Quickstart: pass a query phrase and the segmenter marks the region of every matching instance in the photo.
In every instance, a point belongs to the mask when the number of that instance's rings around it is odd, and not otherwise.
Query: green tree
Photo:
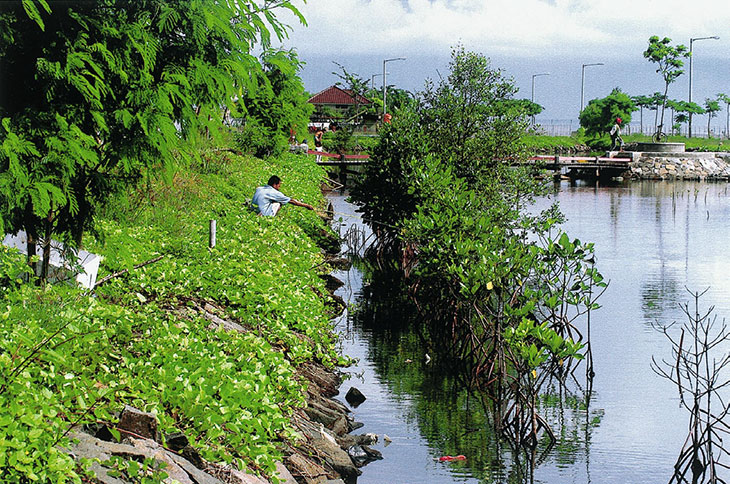
[[[675,126],[672,128],[674,129],[676,133],[681,134],[681,125],[688,122],[689,118],[688,114],[682,112],[678,112],[675,117]]]
[[[669,107],[671,112],[670,120],[671,134],[674,135],[675,131],[679,131],[680,124],[676,120],[676,115],[681,107],[681,102],[677,100],[671,100],[671,99],[667,101],[667,107]]]
[[[657,64],[657,68],[656,72],[660,73],[665,83],[665,87],[663,95],[664,99],[662,106],[660,121],[658,126],[663,126],[664,120],[664,113],[669,85],[675,81],[684,71],[682,70],[684,58],[688,58],[690,54],[688,48],[681,44],[674,46],[671,45],[671,39],[667,37],[661,39],[657,36],[651,36],[648,41],[649,45],[642,55],[650,61]]]
[[[650,109],[655,112],[654,127],[654,131],[656,131],[659,123],[659,116],[660,108],[663,104],[666,98],[663,94],[659,92],[655,92],[650,98],[651,102]]]
[[[255,88],[245,90],[239,104],[243,125],[237,135],[238,144],[243,150],[254,154],[259,157],[264,157],[279,154],[286,149],[291,131],[305,134],[313,106],[308,101],[302,82],[298,75],[300,64],[295,51],[268,51],[262,57],[263,70],[255,74],[256,83]]]
[[[715,99],[705,98],[704,109],[708,119],[707,124],[707,137],[711,139],[711,131],[710,126],[712,118],[715,117],[717,112],[721,109],[719,100]]]
[[[507,99],[499,103],[497,111],[506,113],[513,112],[521,112],[531,117],[541,113],[544,110],[543,106],[528,99]]]
[[[688,123],[690,118],[689,117],[690,113],[693,114],[704,114],[704,109],[699,105],[693,102],[681,101],[675,101],[675,110],[679,113],[676,117],[678,123]]]
[[[631,99],[639,109],[640,113],[640,133],[643,134],[643,108],[649,108],[652,106],[653,102],[652,98],[648,96],[642,95],[632,96]]]
[[[505,111],[504,103],[510,101],[517,90],[513,83],[499,69],[492,69],[489,59],[479,54],[465,51],[461,46],[453,49],[449,76],[435,85],[429,82],[421,96],[421,123],[434,141],[433,152],[443,160],[448,160],[455,168],[456,175],[477,183],[483,181],[482,172],[502,166],[502,161],[518,154],[524,156],[526,152],[520,141],[527,128],[524,111],[517,109]]]
[[[419,195],[413,183],[414,165],[420,163],[430,154],[452,168],[457,176],[465,178],[476,186],[499,178],[500,171],[508,171],[502,160],[517,160],[526,158],[527,154],[522,138],[528,125],[524,111],[518,109],[506,110],[504,102],[511,99],[517,88],[498,70],[491,69],[489,59],[476,53],[465,51],[462,46],[452,49],[451,73],[436,85],[428,80],[424,92],[418,94],[415,101],[399,111],[390,124],[384,127],[373,155],[374,162],[368,164],[360,183],[352,191],[353,199],[360,204],[366,219],[374,220],[382,241],[397,238],[397,224],[414,212]]]
[[[336,71],[332,74],[342,79],[336,83],[337,86],[344,85],[345,91],[354,102],[348,113],[345,122],[358,125],[364,113],[360,107],[364,104],[365,96],[368,91],[369,81],[354,73],[350,72],[342,65],[336,62],[332,62],[339,67],[340,72]]]
[[[596,139],[606,134],[614,123],[617,118],[621,118],[624,125],[631,121],[631,113],[637,109],[636,105],[630,96],[622,91],[618,88],[614,88],[610,94],[606,98],[595,99],[591,100],[581,113],[579,117],[581,126],[585,129],[587,135],[592,136]]]
[[[236,112],[234,99],[245,89],[254,89],[256,74],[262,69],[251,51],[257,43],[267,49],[272,33],[281,38],[287,30],[276,18],[270,8],[282,8],[302,17],[288,0],[261,7],[253,0],[226,2],[207,0],[171,2],[160,0],[101,0],[86,2],[15,1],[3,2],[0,8],[0,138],[0,218],[5,231],[25,230],[29,236],[29,255],[35,251],[35,242],[42,239],[47,263],[51,237],[57,237],[78,248],[85,231],[94,229],[94,213],[120,188],[157,173],[170,172],[180,156],[189,160],[199,155],[190,147],[202,136],[214,136],[223,125],[223,112]]]
[[[726,103],[726,125],[725,136],[730,138],[730,97],[726,94],[722,93],[718,93],[717,96],[718,101]]]
[[[415,94],[407,90],[395,87],[394,85],[386,85],[388,104],[388,109],[391,114],[397,111],[413,101],[415,97]],[[371,86],[367,91],[365,97],[372,102],[369,109],[369,114],[376,115],[382,112],[383,105],[382,92],[382,88]]]

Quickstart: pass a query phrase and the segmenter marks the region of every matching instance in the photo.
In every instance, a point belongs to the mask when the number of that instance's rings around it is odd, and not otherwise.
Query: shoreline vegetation
[[[151,178],[146,185],[115,197],[101,216],[99,234],[85,248],[103,256],[99,277],[129,270],[97,287],[93,293],[61,283],[42,286],[20,283],[25,258],[4,247],[0,254],[2,285],[0,356],[2,371],[0,378],[0,474],[5,482],[118,482],[170,482],[171,477],[184,482],[294,482],[291,473],[307,483],[312,475],[331,479],[359,472],[343,448],[371,443],[370,438],[345,435],[355,427],[342,403],[332,400],[339,382],[335,368],[348,362],[336,352],[331,318],[343,309],[326,284],[329,265],[323,248],[339,249],[339,240],[317,213],[285,207],[277,218],[258,217],[247,208],[250,195],[274,173],[283,178],[286,192],[317,207],[323,207],[322,169],[306,158],[290,155],[264,160],[211,149],[203,154],[201,164],[180,169],[167,180]],[[208,220],[217,219],[217,246],[208,249]],[[195,480],[195,473],[208,472],[210,481]],[[160,260],[135,269],[136,264],[163,256]],[[129,416],[140,414],[143,424]],[[83,454],[91,447],[98,453]]]
[[[538,154],[579,154],[602,155],[610,148],[610,140],[608,136],[594,140],[584,135],[576,134],[572,136],[554,136],[535,134],[527,134],[523,138],[526,148]],[[700,138],[696,137],[690,138],[682,136],[668,136],[667,142],[678,143],[684,143],[688,152],[723,152],[730,151],[730,140],[723,138]],[[377,136],[369,135],[370,136],[355,135],[352,140],[353,152],[359,154],[363,153],[372,154],[377,143]],[[632,134],[622,136],[627,145],[640,142],[652,142],[651,135]],[[326,138],[324,146],[334,152],[334,147],[328,145]]]

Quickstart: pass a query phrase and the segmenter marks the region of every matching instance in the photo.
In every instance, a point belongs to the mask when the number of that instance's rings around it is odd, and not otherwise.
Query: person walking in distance
[[[323,131],[321,127],[318,127],[314,137],[315,151],[319,152],[316,154],[316,162],[320,162],[322,158],[321,153],[323,150],[323,146],[322,142],[323,136]]]
[[[621,136],[621,125],[622,119],[619,117],[617,117],[613,126],[610,131],[611,142],[611,146],[610,151],[614,151],[619,146],[622,152],[624,148],[624,142]]]

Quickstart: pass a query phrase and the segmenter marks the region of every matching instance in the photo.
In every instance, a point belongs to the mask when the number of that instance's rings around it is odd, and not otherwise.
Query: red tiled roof
[[[309,99],[308,102],[314,104],[329,104],[350,105],[354,105],[355,101],[349,89],[342,89],[333,85],[316,94]],[[359,104],[369,104],[372,102],[362,96],[358,96]]]

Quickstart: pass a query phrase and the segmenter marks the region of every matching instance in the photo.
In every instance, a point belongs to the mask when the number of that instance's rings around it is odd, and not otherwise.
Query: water
[[[592,314],[592,339],[595,369],[594,392],[587,408],[580,405],[578,392],[562,406],[557,398],[546,399],[543,410],[554,426],[564,429],[558,443],[534,464],[515,460],[515,455],[492,435],[479,406],[436,359],[427,363],[425,346],[411,326],[401,323],[410,317],[406,306],[388,307],[386,293],[398,290],[394,284],[363,291],[361,275],[356,269],[338,275],[350,283],[339,294],[355,303],[359,309],[345,314],[339,324],[344,352],[360,361],[347,371],[353,376],[342,387],[343,395],[352,384],[369,398],[352,413],[366,425],[361,431],[388,435],[393,441],[386,447],[382,441],[375,445],[385,458],[366,466],[357,483],[438,483],[515,482],[560,483],[644,483],[667,482],[687,433],[688,414],[680,408],[676,387],[650,370],[651,359],[669,358],[670,345],[664,336],[652,328],[652,323],[666,324],[686,321],[678,305],[692,300],[685,288],[698,292],[709,288],[699,302],[705,309],[712,304],[719,319],[730,316],[730,256],[728,252],[730,209],[727,184],[636,182],[610,187],[562,185],[552,199],[557,200],[568,219],[563,227],[572,238],[596,242],[597,267],[611,283],[600,301],[602,308]],[[446,463],[433,460],[441,455],[465,454],[467,461]],[[349,213],[354,209],[344,202],[344,197],[332,197],[336,212]],[[548,201],[542,199],[537,206],[547,206]]]

